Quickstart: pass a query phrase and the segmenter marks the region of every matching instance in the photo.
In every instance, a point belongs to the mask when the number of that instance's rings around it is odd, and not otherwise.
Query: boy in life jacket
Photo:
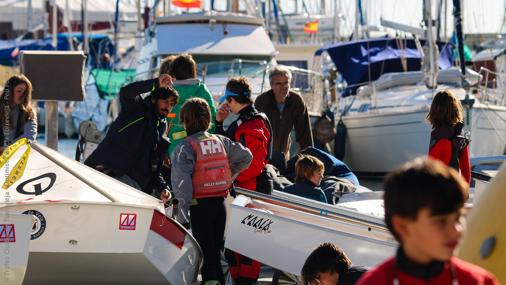
[[[352,262],[342,250],[332,243],[323,243],[314,250],[307,258],[302,268],[301,273],[302,280],[304,285],[353,285],[360,278],[362,274],[366,272],[365,268],[357,266],[352,266]]]
[[[430,157],[439,160],[457,170],[465,179],[469,185],[471,178],[470,163],[468,147],[470,140],[462,135],[463,121],[462,107],[460,101],[448,89],[437,93],[434,98],[427,116],[427,121],[431,124],[433,129],[431,133],[429,152]]]
[[[209,106],[205,100],[200,98],[191,98],[182,106],[180,115],[181,121],[188,135],[177,147],[171,155],[172,166],[171,179],[175,196],[178,200],[180,212],[178,216],[178,221],[183,224],[191,224],[192,232],[203,252],[204,261],[201,273],[204,284],[225,284],[224,276],[220,262],[221,250],[223,246],[224,232],[226,220],[226,211],[224,201],[227,196],[233,180],[237,174],[248,167],[252,159],[251,151],[223,136],[210,134],[205,131],[210,127],[211,113]]]
[[[486,285],[499,284],[493,275],[481,268],[453,256],[464,230],[464,220],[462,216],[464,202],[468,199],[468,185],[458,174],[455,170],[436,160],[419,158],[405,164],[388,175],[385,181],[384,205],[385,211],[385,223],[400,245],[396,255],[365,274],[359,281],[359,285],[379,284],[419,285]]]
[[[243,77],[230,78],[226,86],[225,93],[218,101],[222,104],[216,115],[216,133],[225,135],[234,141],[239,142],[250,150],[253,155],[253,160],[250,166],[238,175],[235,181],[235,186],[254,191],[259,191],[265,194],[273,191],[259,188],[265,187],[265,183],[258,183],[265,177],[263,172],[268,161],[271,150],[271,131],[270,124],[267,118],[264,114],[257,111],[253,104],[251,97],[252,90],[247,79]],[[226,255],[229,265],[230,273],[235,284],[248,284],[257,280],[260,272],[260,263],[249,258],[230,251],[226,249]],[[226,132],[223,128],[223,122],[228,116],[230,111],[239,116],[228,128]]]
[[[326,195],[320,187],[319,187],[322,180],[325,169],[324,164],[316,157],[309,155],[299,155],[299,158],[295,164],[295,170],[296,174],[295,181],[296,183],[283,189],[284,192],[295,195],[314,200],[325,203],[327,203]]]

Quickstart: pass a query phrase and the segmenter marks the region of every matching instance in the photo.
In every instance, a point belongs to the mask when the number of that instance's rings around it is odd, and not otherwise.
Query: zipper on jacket
[[[127,128],[132,125],[144,119],[144,116],[141,117],[129,123],[120,129],[119,128],[118,133],[120,133]]]

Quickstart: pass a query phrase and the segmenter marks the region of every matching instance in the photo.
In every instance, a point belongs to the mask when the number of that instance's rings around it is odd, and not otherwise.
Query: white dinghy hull
[[[303,203],[295,203],[279,197],[272,197],[255,193],[251,193],[256,199],[240,196],[230,205],[230,215],[227,226],[226,241],[226,247],[277,269],[298,275],[307,256],[320,244],[326,242],[334,243],[345,251],[355,265],[370,267],[378,264],[390,256],[394,255],[397,245],[382,223],[380,218],[370,216],[364,220],[358,212],[342,208],[332,212],[331,207],[323,204],[320,209]]]
[[[193,237],[179,224],[165,215],[160,201],[44,147],[31,143],[32,149],[22,177],[9,188],[12,203],[0,204],[0,211],[32,215],[33,221],[27,270],[23,284],[190,284],[196,281],[202,257],[200,249]],[[21,155],[16,153],[12,159],[11,168]]]

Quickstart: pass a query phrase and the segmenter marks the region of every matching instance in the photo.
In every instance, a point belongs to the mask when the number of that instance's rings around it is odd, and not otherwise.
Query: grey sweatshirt
[[[179,200],[179,207],[180,211],[177,218],[180,223],[189,223],[189,208],[191,205],[193,193],[192,178],[195,162],[195,154],[190,144],[187,140],[183,140],[176,148],[171,155],[171,165],[172,163],[171,175],[172,189],[176,198]],[[252,160],[252,155],[250,151],[239,143],[234,142],[226,137],[218,135],[223,143],[227,154],[232,174],[232,178],[234,178],[242,171],[248,168]],[[189,136],[192,137],[197,138],[205,134],[203,132],[199,132]]]

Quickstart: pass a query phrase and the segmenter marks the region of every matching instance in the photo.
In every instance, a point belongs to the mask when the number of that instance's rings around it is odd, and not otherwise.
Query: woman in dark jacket
[[[3,152],[4,148],[20,138],[26,138],[33,141],[36,140],[37,132],[37,121],[35,109],[32,105],[32,85],[26,76],[21,74],[13,76],[6,82],[0,101],[0,120],[2,123],[2,132],[0,132],[0,153]]]

